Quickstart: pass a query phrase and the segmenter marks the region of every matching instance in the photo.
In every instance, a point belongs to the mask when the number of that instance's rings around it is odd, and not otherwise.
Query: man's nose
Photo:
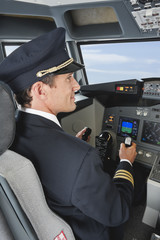
[[[74,91],[78,91],[80,89],[80,85],[79,84],[75,79],[74,77],[73,80],[73,89]]]

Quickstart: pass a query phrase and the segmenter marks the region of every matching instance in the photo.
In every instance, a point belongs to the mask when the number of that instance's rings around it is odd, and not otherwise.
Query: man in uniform
[[[136,147],[134,143],[128,148],[121,144],[119,155],[120,162],[112,180],[103,169],[102,162],[95,149],[87,143],[64,132],[56,116],[60,112],[70,112],[76,110],[75,97],[75,91],[79,90],[80,86],[73,77],[73,72],[82,69],[83,65],[77,63],[67,55],[65,44],[65,30],[62,28],[58,28],[23,45],[6,58],[0,65],[0,79],[6,82],[11,88],[15,94],[17,100],[21,107],[17,117],[17,126],[15,139],[11,149],[26,157],[32,161],[36,169],[41,180],[49,207],[69,223],[72,228],[77,240],[114,240],[110,235],[110,228],[119,226],[129,219],[129,212],[132,201],[134,184],[132,165],[136,155]],[[123,239],[120,235],[115,239]]]

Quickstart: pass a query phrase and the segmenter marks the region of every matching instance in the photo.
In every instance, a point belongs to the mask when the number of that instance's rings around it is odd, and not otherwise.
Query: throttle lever
[[[124,142],[126,147],[128,147],[132,146],[132,138],[130,137],[126,137]]]

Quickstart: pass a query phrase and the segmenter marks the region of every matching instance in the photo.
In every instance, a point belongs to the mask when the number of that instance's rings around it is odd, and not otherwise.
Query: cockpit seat
[[[58,240],[75,240],[73,233],[69,225],[49,209],[47,205],[41,184],[39,178],[31,161],[8,149],[13,142],[15,131],[15,107],[11,92],[7,85],[0,81],[0,239],[7,240]]]

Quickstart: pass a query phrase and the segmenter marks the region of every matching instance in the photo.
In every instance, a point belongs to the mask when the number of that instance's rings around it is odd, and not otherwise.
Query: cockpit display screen
[[[141,141],[155,145],[160,146],[160,123],[149,121],[144,121],[142,133]]]
[[[119,120],[117,135],[122,137],[126,137],[129,136],[135,140],[137,139],[138,130],[139,124],[139,120],[137,119],[128,118],[124,117],[120,117]]]

